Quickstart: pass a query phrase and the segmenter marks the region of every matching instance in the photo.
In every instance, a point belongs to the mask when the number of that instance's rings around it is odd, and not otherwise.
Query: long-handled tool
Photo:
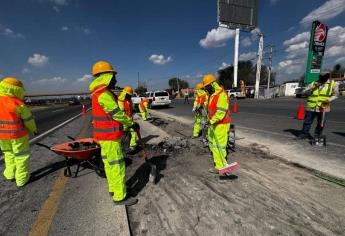
[[[149,160],[149,156],[147,151],[145,147],[144,141],[143,141],[141,136],[140,129],[135,130],[135,131],[137,135],[142,148],[144,160],[145,160],[145,163],[147,163],[150,169],[149,181],[154,184],[156,184],[157,180],[157,175],[158,175],[157,171],[157,167],[152,163]]]
[[[226,162],[224,163],[223,159],[222,159],[224,167],[220,170],[219,171],[219,175],[222,176],[226,175],[232,171],[233,171],[239,168],[240,166],[241,165],[237,162],[234,162],[229,164]],[[212,128],[209,128],[216,142],[216,146],[218,151],[221,156],[222,154],[222,152],[220,150],[220,146],[217,138],[215,134],[215,133]]]

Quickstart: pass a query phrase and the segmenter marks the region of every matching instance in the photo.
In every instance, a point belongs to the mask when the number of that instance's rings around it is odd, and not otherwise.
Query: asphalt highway
[[[303,121],[294,119],[297,113],[298,106],[301,101],[305,104],[305,99],[287,98],[278,98],[276,99],[263,100],[245,99],[237,100],[238,108],[238,113],[232,113],[232,123],[238,126],[238,128],[246,128],[254,130],[258,132],[268,132],[272,133],[272,137],[275,135],[294,138],[298,135],[302,127]],[[342,97],[335,101],[331,108],[331,112],[327,116],[324,133],[327,137],[327,142],[345,147],[345,98]],[[184,104],[184,100],[177,100],[172,101],[171,109],[164,109],[164,112],[193,119],[192,107],[193,99],[190,99],[189,104]],[[316,121],[316,119],[309,133],[313,134]]]
[[[74,106],[70,106],[55,108],[50,108],[42,110],[34,111],[32,112],[36,122],[38,129],[39,133],[42,133],[52,128],[73,117],[82,112],[82,105],[72,105]]]

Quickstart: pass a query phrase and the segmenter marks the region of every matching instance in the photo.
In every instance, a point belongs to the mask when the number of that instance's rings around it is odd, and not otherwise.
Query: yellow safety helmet
[[[203,89],[204,86],[203,83],[198,83],[196,86],[195,90],[196,88],[196,90]]]
[[[19,80],[13,77],[5,77],[1,82],[11,85],[13,85],[19,87],[24,88],[23,83]]]
[[[203,79],[203,87],[204,87],[216,81],[216,80],[215,76],[211,74],[208,74],[204,76]]]
[[[123,93],[124,91],[127,95],[128,94],[132,96],[133,94],[133,90],[131,86],[125,86],[123,90]]]
[[[95,63],[92,68],[92,72],[93,76],[95,76],[101,73],[108,72],[113,72],[114,74],[118,74],[117,73],[113,68],[111,64],[105,61],[99,61]]]

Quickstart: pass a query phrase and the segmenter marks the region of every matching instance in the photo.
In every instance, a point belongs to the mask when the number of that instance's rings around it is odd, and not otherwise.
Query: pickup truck
[[[141,101],[142,97],[141,97],[136,93],[134,91],[132,98],[131,99],[134,107],[138,106]]]

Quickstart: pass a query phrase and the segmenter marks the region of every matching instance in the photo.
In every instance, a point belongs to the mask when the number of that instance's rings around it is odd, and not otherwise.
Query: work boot
[[[308,133],[303,133],[302,131],[302,133],[298,135],[298,139],[304,140],[305,139],[311,139],[312,138],[310,134]]]
[[[125,196],[127,197],[126,198],[120,201],[114,201],[115,205],[123,205],[128,206],[135,205],[138,201],[138,199],[130,197]]]
[[[112,196],[114,195],[114,192],[109,192],[109,195]]]

